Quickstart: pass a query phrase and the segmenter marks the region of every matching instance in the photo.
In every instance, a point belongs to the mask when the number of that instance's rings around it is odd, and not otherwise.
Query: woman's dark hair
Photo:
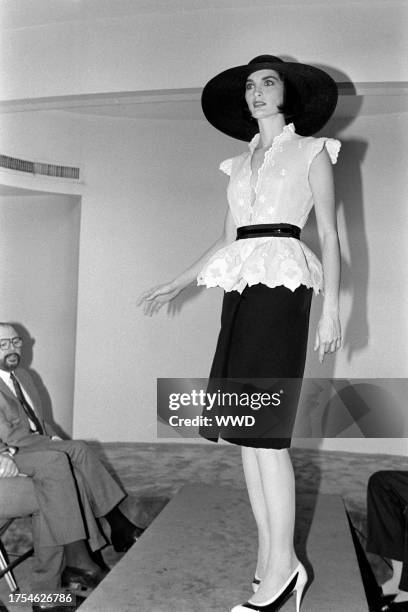
[[[298,92],[297,91],[290,81],[286,80],[284,75],[278,72],[281,80],[283,82],[284,88],[283,102],[278,108],[283,114],[285,119],[285,123],[296,122],[297,117],[302,114],[303,109]]]
[[[278,107],[280,111],[284,116],[285,122],[287,124],[292,122],[296,125],[296,118],[302,114],[303,107],[296,89],[285,77],[286,76],[278,71],[277,72],[283,84],[284,88],[283,103]],[[244,99],[242,111],[244,119],[253,121],[257,121],[252,116]]]

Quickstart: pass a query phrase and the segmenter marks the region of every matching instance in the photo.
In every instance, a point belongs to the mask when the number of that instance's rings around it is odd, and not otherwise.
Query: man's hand
[[[18,476],[19,470],[15,462],[11,457],[6,454],[0,454],[0,478],[6,478]]]

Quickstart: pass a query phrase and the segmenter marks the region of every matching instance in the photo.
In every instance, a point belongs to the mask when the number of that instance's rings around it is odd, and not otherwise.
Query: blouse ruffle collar
[[[284,139],[292,136],[295,132],[295,127],[293,123],[289,123],[283,127],[283,131],[273,139],[272,146]],[[252,139],[248,144],[249,149],[252,154],[256,147],[259,141],[260,137],[259,131]]]

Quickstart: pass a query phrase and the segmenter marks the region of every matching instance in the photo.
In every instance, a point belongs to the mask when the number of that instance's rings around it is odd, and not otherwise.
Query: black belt
[[[250,238],[276,236],[281,237],[289,237],[299,239],[301,230],[298,226],[285,223],[275,223],[271,224],[259,224],[243,226],[237,228],[237,233],[236,240]]]

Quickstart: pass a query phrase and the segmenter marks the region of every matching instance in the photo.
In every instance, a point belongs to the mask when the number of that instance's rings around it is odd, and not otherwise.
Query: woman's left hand
[[[317,328],[314,346],[314,351],[318,351],[318,357],[321,364],[324,358],[325,353],[333,353],[341,347],[341,327],[338,315],[331,315],[323,314],[320,319]]]

